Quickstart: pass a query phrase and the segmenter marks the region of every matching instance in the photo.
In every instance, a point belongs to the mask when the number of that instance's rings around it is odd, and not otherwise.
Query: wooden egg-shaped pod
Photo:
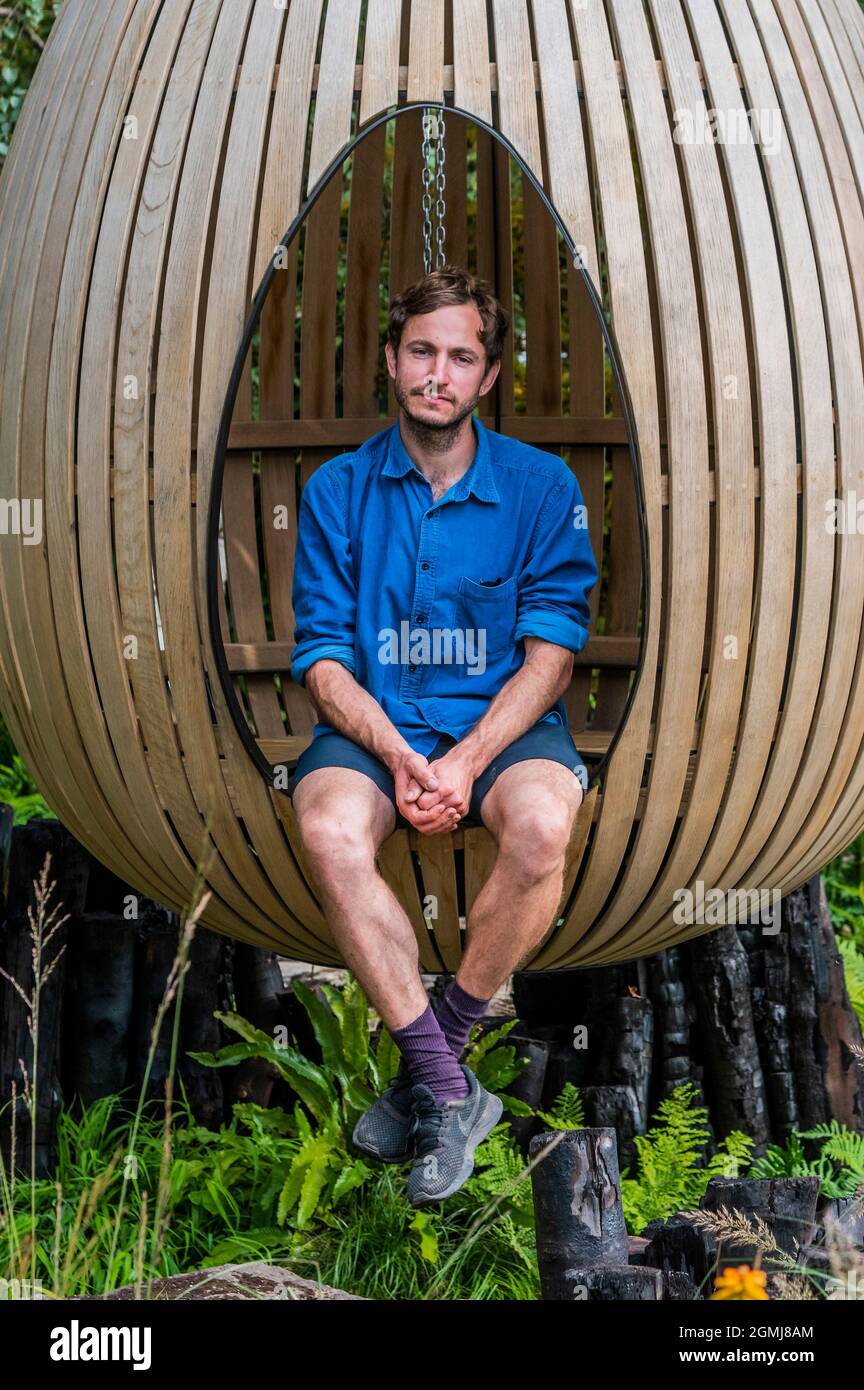
[[[423,0],[66,0],[25,101],[0,186],[0,493],[5,517],[41,515],[40,534],[7,525],[0,537],[0,706],[18,748],[58,816],[100,860],[138,890],[182,911],[203,858],[212,895],[202,920],[216,930],[306,961],[341,963],[301,853],[291,805],[273,774],[295,759],[315,720],[304,691],[290,679],[292,519],[311,470],[387,426],[394,417],[382,363],[381,304],[422,272],[421,103],[445,107],[448,257],[488,277],[517,320],[499,380],[480,414],[491,427],[562,454],[580,476],[602,579],[592,596],[596,621],[566,697],[574,739],[594,776],[573,833],[558,920],[526,968],[552,969],[630,959],[703,933],[714,921],[679,921],[680,889],[791,891],[864,828],[862,615],[864,611],[864,402],[864,19],[851,0]],[[465,917],[493,858],[492,838],[478,825],[445,837],[396,832],[378,862],[414,921],[424,970],[456,969]]]

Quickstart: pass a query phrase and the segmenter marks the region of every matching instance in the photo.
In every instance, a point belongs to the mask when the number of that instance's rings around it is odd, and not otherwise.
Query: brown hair
[[[500,360],[505,336],[511,320],[510,314],[497,300],[488,281],[475,277],[458,265],[448,264],[429,272],[390,301],[388,336],[395,355],[398,351],[405,323],[412,316],[427,313],[445,305],[474,302],[482,320],[482,329],[479,335],[485,349],[487,370]]]

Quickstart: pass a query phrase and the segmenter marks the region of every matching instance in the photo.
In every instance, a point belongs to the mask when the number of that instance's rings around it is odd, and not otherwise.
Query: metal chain
[[[446,259],[444,246],[445,236],[445,203],[444,199],[445,183],[445,172],[444,167],[445,159],[444,126],[443,114],[439,112],[437,124],[438,137],[436,151],[436,187],[437,191],[436,216],[438,220],[437,231],[437,266],[444,266]]]
[[[434,108],[427,108],[423,113],[422,174],[424,191],[422,202],[424,217],[424,270],[428,274],[432,267],[432,221],[431,216],[432,202],[431,191],[432,177],[430,169],[433,133],[437,136],[435,149],[436,191],[435,215],[437,220],[436,235],[436,266],[442,266],[446,263],[445,246],[445,208],[444,193],[446,184],[444,164],[445,160],[444,125],[443,116]]]
[[[431,211],[432,201],[430,191],[431,177],[429,169],[429,164],[431,151],[430,132],[429,128],[432,112],[427,109],[423,111],[422,176],[424,191],[422,201],[424,216],[424,271],[428,274],[431,269]]]

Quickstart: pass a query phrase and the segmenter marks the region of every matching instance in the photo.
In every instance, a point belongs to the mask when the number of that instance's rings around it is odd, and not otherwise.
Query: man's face
[[[482,328],[482,321],[475,305],[470,303],[444,306],[428,313],[411,317],[405,322],[397,358],[388,341],[385,348],[390,375],[394,382],[394,393],[401,409],[419,425],[432,429],[452,429],[475,408],[479,400],[492,386],[500,368],[500,362],[487,370],[484,346],[478,335]]]

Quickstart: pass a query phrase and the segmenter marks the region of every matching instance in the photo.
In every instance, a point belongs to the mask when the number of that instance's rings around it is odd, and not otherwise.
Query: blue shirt
[[[333,457],[314,472],[302,492],[293,585],[296,630],[291,675],[302,686],[309,667],[320,658],[338,659],[376,700],[413,750],[428,755],[443,732],[461,740],[485,713],[493,697],[525,662],[524,636],[533,635],[578,653],[588,640],[590,619],[588,597],[598,577],[581,490],[574,474],[561,457],[492,431],[474,415],[475,455],[466,473],[435,502],[430,483],[407,454],[398,420],[356,450]],[[568,725],[563,698],[540,721]],[[312,738],[334,730],[318,722]]]

